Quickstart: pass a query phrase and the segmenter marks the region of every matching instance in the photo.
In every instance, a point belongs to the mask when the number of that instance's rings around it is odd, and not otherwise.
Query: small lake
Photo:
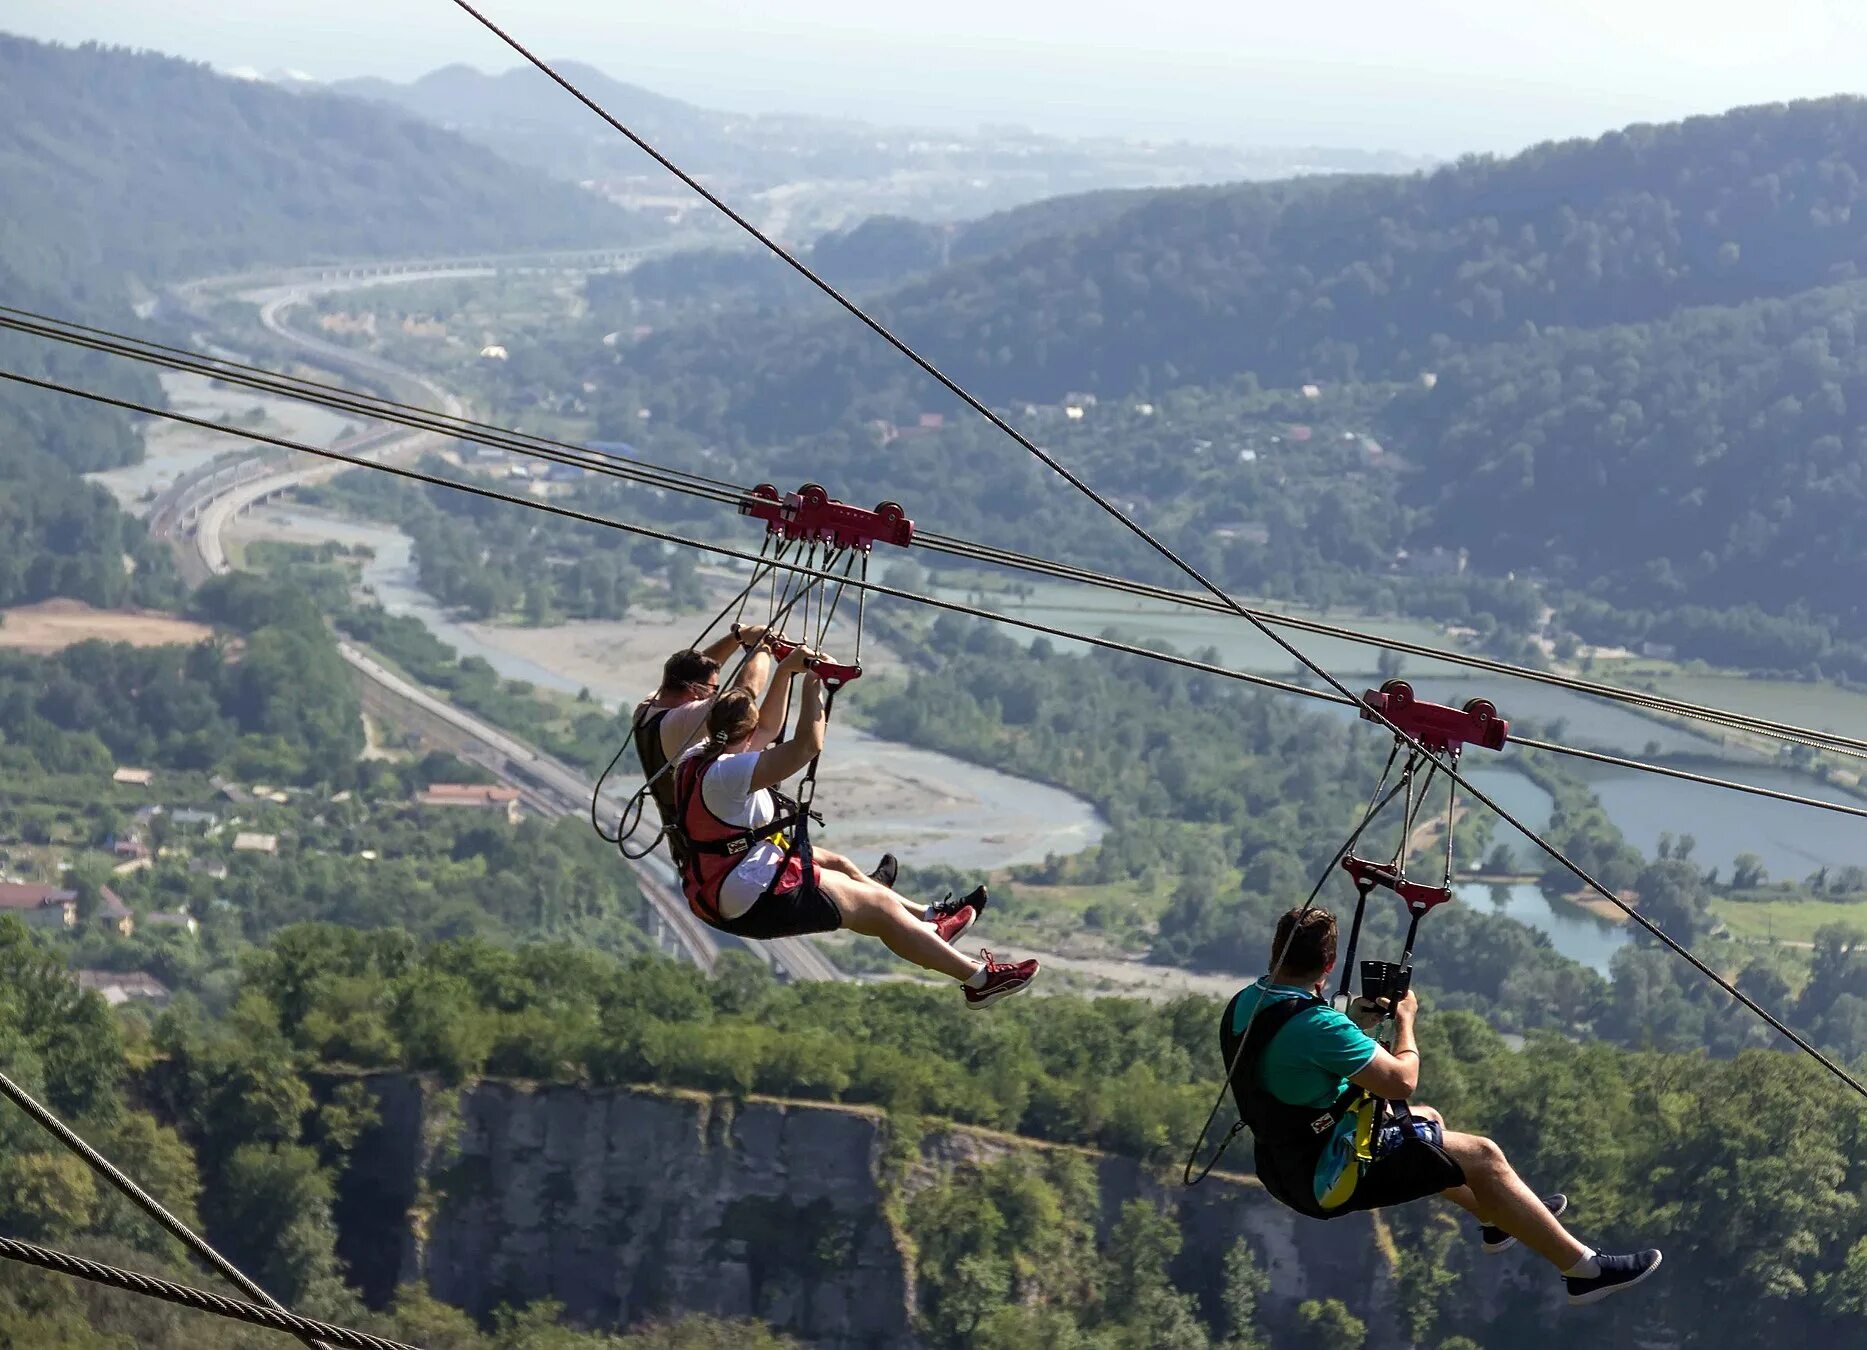
[[[1477,912],[1509,918],[1547,935],[1556,952],[1607,976],[1614,954],[1634,940],[1630,926],[1607,921],[1562,898],[1549,896],[1533,883],[1498,887],[1470,883],[1455,886],[1457,900]]]

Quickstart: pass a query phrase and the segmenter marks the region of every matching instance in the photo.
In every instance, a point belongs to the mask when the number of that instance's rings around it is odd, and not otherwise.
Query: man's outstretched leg
[[[1442,1145],[1465,1173],[1467,1185],[1449,1190],[1444,1194],[1487,1224],[1517,1238],[1557,1268],[1565,1278],[1571,1304],[1590,1304],[1637,1283],[1659,1268],[1662,1257],[1657,1248],[1629,1255],[1600,1255],[1580,1242],[1562,1226],[1549,1205],[1523,1182],[1493,1140],[1479,1136],[1445,1130]]]
[[[1468,1186],[1461,1186],[1442,1193],[1447,1198],[1474,1215],[1480,1221],[1483,1250],[1488,1254],[1500,1253],[1516,1245],[1517,1239],[1495,1223]],[[1558,1193],[1541,1197],[1541,1202],[1553,1218],[1559,1218],[1567,1211],[1567,1196]],[[1443,1115],[1431,1106],[1409,1103],[1409,1114],[1432,1122],[1444,1129]]]

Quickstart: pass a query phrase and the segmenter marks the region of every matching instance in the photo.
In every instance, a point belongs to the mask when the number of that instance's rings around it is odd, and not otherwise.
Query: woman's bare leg
[[[863,871],[851,860],[845,856],[813,845],[812,856],[826,872],[835,872],[856,881],[865,881],[877,885],[873,878]],[[892,892],[904,907],[917,918],[924,919],[926,906],[902,896],[897,892]]]
[[[866,877],[851,878],[837,870],[823,872],[819,886],[840,912],[845,927],[857,933],[880,938],[893,953],[918,966],[964,982],[980,968],[980,962],[966,956],[939,937],[936,930],[918,918],[899,895]]]
[[[852,860],[843,855],[817,846],[813,842],[812,857],[824,869],[840,873],[851,878],[858,879],[865,876]]]

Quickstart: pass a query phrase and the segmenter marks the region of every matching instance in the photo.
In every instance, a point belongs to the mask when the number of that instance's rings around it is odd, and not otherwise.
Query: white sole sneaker
[[[1035,974],[1030,978],[1016,984],[1005,985],[977,999],[968,997],[964,1000],[969,1009],[978,1010],[1011,996],[1024,992],[1034,982]]]
[[[1630,1279],[1588,1290],[1583,1294],[1569,1293],[1568,1298],[1569,1305],[1577,1307],[1588,1306],[1597,1303],[1615,1294],[1634,1287],[1658,1271],[1663,1263],[1663,1254],[1656,1250],[1654,1262]]]

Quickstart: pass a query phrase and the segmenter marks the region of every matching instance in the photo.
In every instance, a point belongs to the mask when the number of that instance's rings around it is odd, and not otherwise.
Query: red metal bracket
[[[1364,890],[1378,886],[1394,891],[1403,901],[1411,914],[1418,916],[1453,898],[1451,889],[1446,886],[1432,886],[1403,879],[1392,865],[1371,862],[1350,854],[1342,859],[1341,865],[1354,879],[1358,887]]]
[[[867,552],[878,542],[907,548],[913,540],[914,525],[898,502],[884,501],[870,511],[832,499],[820,485],[806,484],[796,492],[781,495],[773,485],[761,482],[740,501],[739,513],[766,521],[768,534],[781,534],[788,540],[828,543],[838,548],[852,548]]]
[[[862,673],[861,664],[835,662],[823,657],[807,660],[806,669],[815,674],[829,687],[838,688],[859,678]],[[776,659],[782,662],[800,645],[778,636],[771,636],[766,641],[766,645]]]
[[[829,688],[838,689],[860,677],[862,669],[859,663],[842,663],[832,662],[826,659],[818,659],[810,662],[807,667],[814,674]]]
[[[1363,694],[1361,716],[1364,720],[1377,721],[1377,713],[1427,748],[1440,753],[1456,753],[1465,743],[1500,751],[1507,742],[1509,723],[1500,717],[1494,703],[1480,697],[1469,700],[1459,709],[1419,700],[1407,681],[1395,679]]]

